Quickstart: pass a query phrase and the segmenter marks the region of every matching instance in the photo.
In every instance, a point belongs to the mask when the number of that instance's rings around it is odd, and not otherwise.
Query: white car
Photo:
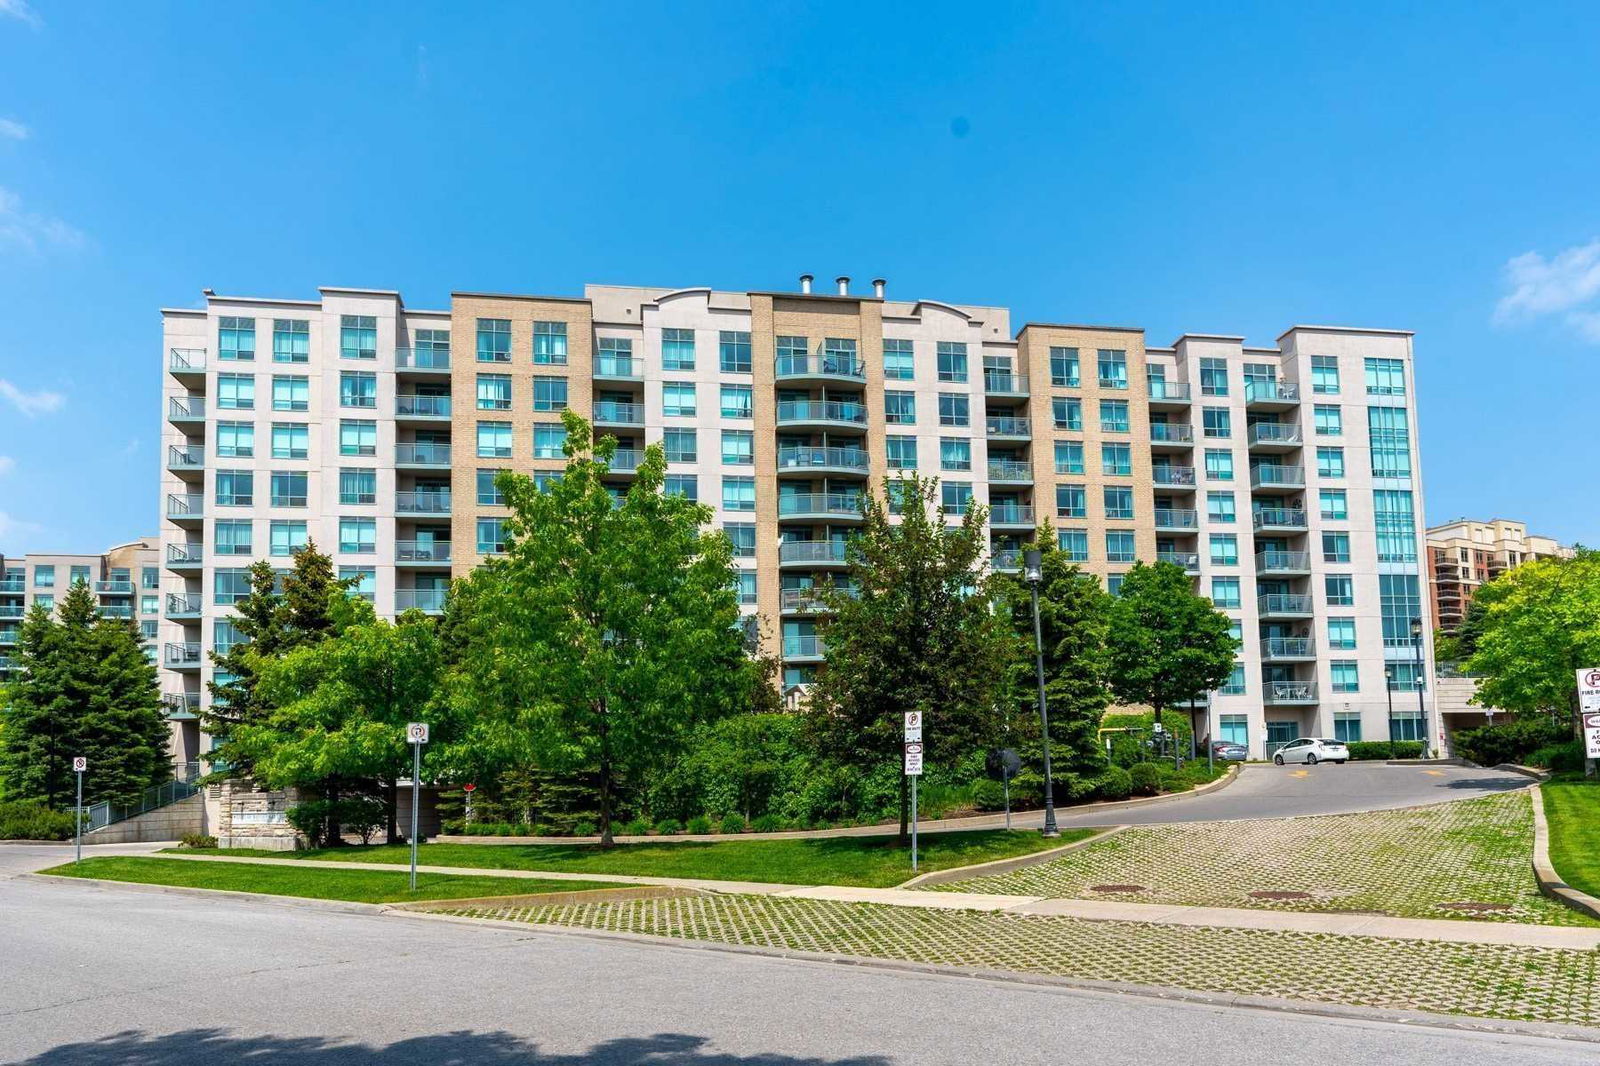
[[[1331,762],[1342,764],[1348,760],[1349,752],[1345,743],[1337,740],[1322,738],[1298,738],[1285,745],[1273,757],[1274,764],[1300,763],[1314,765],[1320,762]]]

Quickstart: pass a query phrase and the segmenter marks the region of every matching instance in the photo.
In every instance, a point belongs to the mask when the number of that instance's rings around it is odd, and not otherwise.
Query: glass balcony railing
[[[190,543],[178,544],[174,543],[167,546],[167,560],[169,564],[184,565],[201,565],[203,561],[203,545]]]
[[[436,395],[403,395],[396,395],[396,416],[404,417],[448,418],[451,413],[451,397]]]
[[[1157,556],[1157,561],[1170,563],[1178,566],[1187,572],[1199,572],[1199,557],[1197,553],[1191,553],[1172,551],[1158,551]]]
[[[1294,404],[1299,402],[1299,386],[1294,383],[1253,379],[1245,383],[1244,395],[1247,404],[1274,403]]]
[[[986,418],[986,432],[989,437],[1029,437],[1031,433],[1031,420],[1026,417],[1001,417],[994,416]]]
[[[869,454],[862,449],[836,447],[785,445],[778,449],[777,464],[779,470],[821,468],[831,468],[865,472],[869,466]]]
[[[1304,467],[1298,465],[1290,466],[1259,464],[1251,468],[1251,488],[1299,488],[1305,485]]]
[[[397,491],[396,496],[396,512],[403,514],[446,514],[451,512],[451,490],[416,490],[414,491]]]
[[[1187,444],[1192,443],[1194,439],[1193,427],[1185,423],[1150,423],[1150,434],[1152,443],[1164,443]]]
[[[865,374],[864,364],[855,356],[845,353],[823,352],[816,354],[779,356],[774,362],[775,378],[822,376],[844,377],[863,381]]]
[[[1310,567],[1310,557],[1307,551],[1283,551],[1269,550],[1256,553],[1256,568],[1258,572],[1307,572]]]
[[[643,361],[630,357],[601,355],[595,361],[594,376],[600,377],[629,380],[641,380],[643,375]]]
[[[1021,549],[1004,549],[994,552],[991,556],[990,565],[993,570],[1002,571],[1016,570],[1021,568],[1023,560],[1023,553]]]
[[[1258,614],[1262,616],[1309,615],[1313,610],[1311,596],[1300,594],[1269,594],[1258,597]]]
[[[395,594],[397,611],[416,609],[428,612],[443,612],[447,590],[441,589],[396,589]]]
[[[811,635],[791,635],[783,636],[783,653],[786,658],[813,658],[820,657],[825,654],[825,645],[821,636]]]
[[[1277,637],[1262,639],[1260,643],[1262,660],[1309,659],[1316,657],[1316,648],[1314,639],[1307,637]]]
[[[850,402],[811,400],[781,401],[777,406],[777,419],[778,423],[824,421],[865,425],[868,418],[865,405]]]
[[[167,505],[166,512],[169,518],[198,518],[202,516],[204,511],[204,497],[200,494],[169,494],[167,498]]]
[[[451,447],[448,443],[418,442],[416,443],[397,443],[396,448],[396,461],[399,465],[448,467],[451,463]]]
[[[1318,685],[1313,681],[1275,681],[1266,683],[1264,687],[1264,702],[1271,704],[1303,704],[1316,703],[1318,698]]]
[[[169,370],[174,373],[184,374],[205,372],[207,364],[207,350],[202,348],[174,348],[169,350]]]
[[[198,593],[168,593],[166,597],[166,612],[169,617],[201,614],[203,605],[203,596]]]
[[[1302,434],[1299,425],[1261,422],[1252,424],[1248,428],[1247,439],[1249,445],[1295,445],[1302,443]]]
[[[992,460],[987,465],[988,478],[992,481],[1023,482],[1033,480],[1032,466],[1028,462],[1005,460]]]
[[[169,420],[176,421],[195,421],[204,420],[206,413],[206,406],[204,397],[196,396],[187,396],[181,397],[169,397]]]
[[[842,541],[828,540],[818,541],[785,541],[779,546],[779,562],[790,563],[845,563],[847,555],[847,547]]]
[[[168,457],[168,467],[175,470],[182,469],[203,469],[205,461],[204,447],[196,445],[192,445],[184,447],[169,446]]]
[[[449,350],[436,348],[396,348],[396,367],[402,369],[435,370],[448,370],[451,364]]]
[[[1029,391],[1028,379],[1026,375],[999,370],[985,370],[983,374],[985,392],[994,395],[1027,395]]]
[[[94,590],[97,594],[110,595],[131,595],[134,591],[134,585],[131,580],[123,579],[105,579],[94,581]]]
[[[644,404],[640,404],[612,401],[596,401],[594,405],[594,422],[616,425],[643,425],[645,418]]]
[[[451,541],[429,541],[403,540],[396,542],[396,562],[413,563],[449,563],[451,559]]]
[[[163,663],[169,667],[198,667],[202,660],[202,645],[197,642],[188,642],[184,643],[168,643],[164,645],[163,656]]]
[[[1260,508],[1253,513],[1253,528],[1257,530],[1269,528],[1306,529],[1308,524],[1307,514],[1304,510],[1292,508]]]
[[[1188,402],[1191,398],[1191,386],[1184,382],[1174,382],[1156,378],[1149,378],[1147,382],[1150,400],[1161,401]]]
[[[1032,506],[1016,504],[1002,504],[991,505],[989,513],[989,521],[991,525],[1023,525],[1032,526],[1035,521],[1035,510]]]
[[[1159,529],[1173,529],[1186,530],[1197,529],[1198,523],[1198,515],[1196,510],[1190,509],[1157,508],[1154,512],[1155,526]]]
[[[1196,483],[1196,473],[1194,467],[1182,466],[1158,466],[1153,469],[1153,480],[1156,485],[1171,487],[1193,487]]]
[[[779,516],[789,516],[811,514],[845,517],[860,517],[862,508],[862,498],[856,495],[829,493],[799,493],[779,496]]]

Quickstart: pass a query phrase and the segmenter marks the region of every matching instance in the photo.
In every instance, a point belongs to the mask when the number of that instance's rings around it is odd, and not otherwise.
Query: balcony
[[[97,594],[125,596],[132,595],[135,590],[135,585],[131,580],[123,579],[96,580],[93,585],[94,590]]]
[[[992,416],[985,420],[987,438],[994,440],[1027,440],[1031,438],[1031,420],[1026,417],[1014,417]]]
[[[396,396],[396,418],[401,419],[427,421],[447,421],[451,416],[451,397],[447,395],[424,395],[402,394]]]
[[[996,459],[988,461],[987,468],[988,479],[991,483],[1014,484],[1032,484],[1034,479],[1032,464],[1025,461]]]
[[[612,474],[635,474],[644,458],[644,451],[637,449],[630,449],[618,448],[614,453],[610,462],[608,472]]]
[[[774,361],[775,382],[789,384],[809,382],[824,383],[831,381],[860,384],[865,378],[864,364],[852,354],[823,352],[818,354],[790,355],[780,356]]]
[[[203,519],[204,511],[204,496],[200,494],[169,494],[167,497],[166,512],[168,519],[180,525],[198,528]]]
[[[1023,564],[1023,551],[1019,549],[1004,549],[992,553],[990,561],[991,569],[997,571],[1016,571],[1021,569]]]
[[[1311,596],[1299,594],[1270,594],[1259,596],[1257,602],[1258,614],[1262,619],[1281,618],[1308,618],[1313,616],[1313,601]]]
[[[1249,425],[1247,432],[1247,442],[1250,449],[1261,452],[1278,451],[1288,451],[1303,445],[1303,436],[1301,428],[1293,424],[1269,422],[1259,422]]]
[[[443,613],[447,591],[443,589],[406,589],[402,588],[395,591],[395,606],[397,612],[414,609],[429,613]]]
[[[17,593],[23,593],[26,589],[25,579],[21,577],[13,578],[0,578],[0,594]]]
[[[122,619],[132,619],[134,615],[133,608],[129,605],[102,605],[96,609],[99,617]]]
[[[1196,484],[1196,472],[1194,467],[1161,465],[1153,468],[1153,483],[1159,487],[1193,490]]]
[[[1264,684],[1264,703],[1271,705],[1296,705],[1317,704],[1318,685],[1313,681],[1275,681]]]
[[[1156,557],[1158,562],[1164,562],[1179,566],[1185,573],[1193,575],[1200,572],[1199,554],[1193,553],[1170,551],[1158,551]]]
[[[641,403],[635,403],[611,401],[596,401],[593,406],[595,426],[619,426],[642,427],[645,423],[645,406]]]
[[[1307,513],[1303,509],[1274,507],[1268,507],[1255,510],[1252,515],[1253,529],[1257,532],[1274,532],[1293,533],[1304,532],[1308,527]]]
[[[166,616],[172,620],[198,620],[201,616],[203,608],[203,595],[199,593],[170,593],[166,594]]]
[[[402,540],[396,542],[396,564],[400,566],[427,566],[448,565],[451,560],[451,541],[430,541]]]
[[[1006,371],[985,369],[983,373],[985,394],[992,397],[1026,398],[1029,394],[1029,385],[1027,376]]]
[[[161,700],[166,716],[170,720],[187,720],[197,718],[200,706],[200,692],[189,692],[170,692],[161,694]]]
[[[614,381],[633,382],[643,381],[643,361],[627,356],[603,355],[596,358],[592,377],[597,379]]]
[[[1296,465],[1263,464],[1252,465],[1250,473],[1250,483],[1252,491],[1261,492],[1291,492],[1303,490],[1305,486],[1304,467]]]
[[[451,491],[446,489],[434,490],[398,491],[396,495],[396,514],[420,516],[448,516],[451,512]]]
[[[185,643],[168,643],[164,645],[162,660],[164,666],[170,669],[189,671],[199,670],[203,660],[202,645],[198,642],[187,642]]]
[[[1269,550],[1256,553],[1255,562],[1257,576],[1303,576],[1310,574],[1310,557],[1308,552],[1300,551],[1283,551]]]
[[[1152,422],[1150,426],[1151,451],[1169,451],[1192,448],[1194,441],[1193,427],[1186,423],[1170,423]]]
[[[784,635],[783,640],[783,656],[786,661],[797,662],[812,662],[821,661],[825,654],[825,645],[821,636],[809,635]]]
[[[1012,528],[1033,529],[1036,521],[1034,507],[1028,505],[1012,504],[996,504],[991,507],[989,513],[989,523],[992,528]]]
[[[809,473],[821,473],[866,474],[869,467],[868,453],[858,448],[822,447],[787,445],[779,448],[777,458],[777,472],[800,470]]]
[[[0,655],[0,674],[6,673],[20,669],[20,663],[14,657],[6,655]]]
[[[862,519],[863,498],[852,494],[830,493],[802,493],[779,496],[779,518],[796,519],[842,519],[858,521]]]
[[[202,348],[173,348],[167,351],[167,370],[175,377],[198,377],[204,380],[206,373],[206,350]]]
[[[206,404],[203,396],[173,396],[169,398],[168,413],[168,421],[177,426],[191,426],[197,423],[203,424],[206,416]]]
[[[785,541],[779,545],[779,566],[790,567],[837,567],[846,565],[847,547],[843,541],[835,540]]]
[[[847,587],[831,589],[820,586],[808,588],[790,588],[780,589],[779,596],[780,613],[793,615],[822,613],[831,610],[825,598],[829,590],[845,595],[853,595],[853,591]]]
[[[1191,403],[1191,387],[1188,383],[1167,381],[1163,379],[1147,378],[1150,408],[1155,410],[1187,408]]]
[[[450,353],[448,349],[429,348],[396,348],[396,370],[418,373],[439,373],[448,374],[451,366]]]
[[[181,544],[168,544],[167,549],[167,568],[177,571],[189,571],[197,569],[203,566],[203,545],[196,543],[185,543]]]
[[[1198,514],[1196,510],[1190,509],[1156,508],[1154,514],[1156,531],[1165,532],[1196,532],[1198,527]]]
[[[1260,643],[1261,659],[1266,662],[1315,661],[1317,652],[1314,639],[1306,637],[1290,637],[1263,638]]]
[[[181,446],[169,446],[167,460],[167,468],[181,477],[188,479],[195,475],[203,476],[205,464],[205,454],[204,447],[199,445]]]
[[[25,617],[26,608],[21,603],[6,603],[0,605],[0,619],[20,619]]]
[[[814,400],[793,400],[780,402],[777,406],[776,422],[779,427],[814,428],[843,427],[864,427],[867,422],[867,409],[863,404],[851,402]]]
[[[396,448],[396,456],[395,463],[397,468],[448,468],[451,464],[451,446],[447,443],[419,442],[415,443],[397,443]]]
[[[1263,410],[1282,410],[1297,406],[1299,402],[1299,389],[1297,384],[1292,383],[1254,379],[1245,383],[1244,396],[1247,407]]]

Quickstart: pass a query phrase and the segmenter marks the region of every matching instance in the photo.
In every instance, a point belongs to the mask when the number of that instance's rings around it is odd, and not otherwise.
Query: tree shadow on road
[[[769,1052],[741,1055],[710,1050],[708,1037],[672,1033],[608,1040],[575,1054],[542,1054],[537,1044],[510,1033],[458,1031],[411,1038],[386,1045],[341,1042],[320,1037],[236,1036],[224,1029],[206,1028],[159,1034],[130,1030],[95,1040],[60,1045],[31,1058],[17,1061],[19,1066],[217,1066],[238,1062],[269,1066],[512,1066],[817,1066],[889,1066],[890,1060],[877,1055],[834,1059]]]

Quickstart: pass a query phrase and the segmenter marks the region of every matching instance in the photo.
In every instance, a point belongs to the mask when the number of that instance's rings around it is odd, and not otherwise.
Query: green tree
[[[947,766],[998,739],[1002,717],[997,707],[1008,651],[1007,629],[980,590],[986,543],[986,509],[974,505],[952,526],[942,505],[935,507],[938,482],[912,475],[885,486],[904,517],[895,524],[883,500],[867,496],[862,532],[850,541],[848,556],[851,591],[824,592],[831,610],[820,622],[828,657],[810,694],[809,732],[820,753],[860,772],[900,761],[904,711],[925,713],[925,762]],[[906,834],[909,810],[903,776],[901,780],[901,836]]]
[[[748,696],[753,663],[744,650],[730,543],[720,532],[705,530],[711,509],[664,490],[665,458],[659,443],[648,446],[629,491],[615,500],[603,483],[617,442],[609,436],[595,442],[588,422],[568,411],[565,472],[540,486],[527,476],[505,473],[497,480],[508,507],[506,555],[477,569],[460,583],[472,603],[471,616],[452,637],[469,645],[455,671],[451,698],[481,714],[466,745],[503,768],[537,767],[551,772],[592,774],[598,796],[601,841],[610,845],[619,788],[625,781],[640,789],[669,763],[694,725],[731,712]]]
[[[1576,669],[1600,665],[1600,552],[1581,548],[1572,559],[1542,559],[1519,566],[1478,589],[1473,602],[1483,607],[1482,626],[1467,668],[1482,677],[1472,702],[1516,712],[1544,712],[1563,715],[1576,714]]]
[[[26,617],[20,636],[18,677],[8,686],[0,715],[0,768],[12,798],[41,799],[51,810],[71,807],[76,792],[71,758],[82,755],[89,760],[84,780],[84,802],[131,802],[146,788],[172,777],[168,751],[169,728],[162,713],[155,667],[145,658],[137,625],[128,620],[99,617],[95,601],[85,581],[75,582],[58,605],[55,616],[37,603]]]
[[[1139,562],[1125,575],[1118,594],[1112,601],[1108,642],[1112,690],[1121,702],[1147,704],[1156,715],[1185,702],[1198,699],[1221,686],[1231,674],[1239,642],[1231,636],[1229,619],[1214,607],[1210,600],[1195,593],[1189,576],[1178,565],[1162,561],[1150,566]]]

